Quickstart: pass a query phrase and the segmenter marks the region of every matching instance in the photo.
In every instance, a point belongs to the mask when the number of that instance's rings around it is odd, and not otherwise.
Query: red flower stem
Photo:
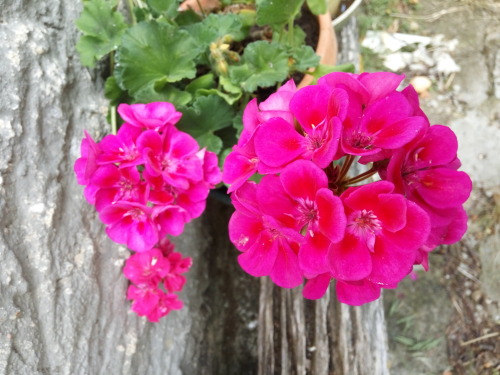
[[[341,182],[344,177],[345,177],[353,162],[355,158],[355,156],[351,155],[347,155],[345,160],[340,170],[336,181],[339,182]]]
[[[371,169],[359,175],[344,181],[344,184],[347,185],[354,184],[364,180],[372,176],[376,173],[378,172],[378,168],[374,167],[371,168]]]

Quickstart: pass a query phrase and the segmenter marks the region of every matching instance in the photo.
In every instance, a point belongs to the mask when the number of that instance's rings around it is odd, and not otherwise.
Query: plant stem
[[[340,183],[347,173],[355,158],[355,156],[351,155],[347,155],[345,160],[340,169],[336,182],[339,183]]]
[[[113,135],[116,135],[117,133],[117,125],[116,110],[116,106],[112,105],[111,107],[110,105],[110,111],[111,129]]]
[[[132,25],[135,25],[137,22],[133,9],[134,9],[133,0],[126,0],[130,18]]]
[[[290,46],[293,46],[294,44],[293,32],[294,26],[294,19],[292,16],[288,21],[288,42]]]
[[[354,184],[364,180],[370,177],[376,173],[378,172],[378,168],[374,167],[371,168],[371,169],[359,175],[345,181],[344,184],[347,185]]]

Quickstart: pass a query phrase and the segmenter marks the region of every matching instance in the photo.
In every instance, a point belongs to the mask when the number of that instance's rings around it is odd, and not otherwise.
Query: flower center
[[[381,222],[374,213],[370,210],[365,210],[361,210],[355,211],[349,215],[347,227],[347,231],[361,240],[365,240],[368,247],[372,252],[374,249],[375,237],[382,229]]]
[[[146,215],[140,208],[134,208],[130,210],[129,209],[128,213],[132,218],[133,220],[140,221],[145,220],[143,219],[147,216]]]
[[[351,145],[356,148],[363,149],[369,149],[372,147],[371,142],[371,137],[370,137],[365,134],[359,132],[355,132],[357,133],[352,134],[351,141]]]
[[[161,160],[161,168],[164,172],[171,173],[176,171],[177,169],[177,165],[178,163],[176,161],[168,159],[169,158],[163,158],[165,159]]]
[[[300,218],[299,219],[303,227],[304,226],[311,226],[316,224],[318,219],[318,211],[317,207],[316,202],[312,201],[309,199],[299,198],[297,201],[298,205],[297,208],[300,214]],[[309,228],[310,231],[313,228]]]
[[[324,145],[325,141],[325,139],[320,135],[314,135],[310,136],[307,136],[308,143],[308,147],[307,148],[312,151],[313,151],[320,148]]]

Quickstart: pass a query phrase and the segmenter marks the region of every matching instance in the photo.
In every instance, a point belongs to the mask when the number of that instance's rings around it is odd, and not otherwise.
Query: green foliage
[[[307,4],[312,13],[316,15],[326,13],[327,9],[327,1],[325,0],[307,0]]]
[[[177,11],[179,4],[179,0],[147,0],[147,4],[150,9],[154,12],[161,15],[165,16],[167,18],[173,18],[177,15]]]
[[[200,46],[190,34],[186,31],[167,24],[152,21],[140,23],[128,29],[123,37],[121,46],[117,49],[115,76],[118,83],[129,91],[132,95],[149,87],[162,88],[167,82],[176,82],[186,78],[194,78],[196,74],[196,65],[195,61],[201,52]]]
[[[257,41],[247,46],[242,57],[242,64],[230,68],[230,77],[236,84],[240,84],[243,90],[247,92],[253,92],[259,87],[268,87],[273,85],[286,79],[288,75],[288,69],[289,57],[284,47],[276,43],[271,43],[264,41]]]
[[[107,0],[91,0],[84,2],[84,8],[79,19],[76,21],[76,25],[83,34],[76,46],[77,51],[80,53],[82,64],[90,67],[94,67],[96,62],[111,52],[115,50],[120,43],[121,37],[127,26],[125,23],[122,15],[114,10],[114,2]]]
[[[257,17],[256,21],[258,26],[271,25],[283,25],[289,22],[290,19],[294,19],[299,12],[305,0],[262,0],[257,3]]]
[[[127,18],[117,9],[119,0],[83,0],[84,6],[82,13],[76,24],[82,34],[77,46],[83,64],[92,68],[100,60],[110,54],[110,75],[105,82],[104,92],[112,107],[123,103],[145,103],[157,101],[172,102],[183,114],[179,127],[197,139],[201,146],[218,153],[225,152],[232,147],[242,129],[242,113],[247,103],[259,88],[277,87],[297,72],[304,72],[318,65],[319,58],[310,46],[305,45],[305,33],[301,28],[293,24],[306,0],[222,0],[222,7],[239,4],[228,12],[224,11],[201,15],[190,10],[183,12],[177,11],[181,0],[131,0],[132,7],[123,7],[129,13]],[[307,0],[309,8],[316,13],[324,12],[325,0]],[[259,26],[266,33],[266,40],[257,40]],[[267,39],[272,29],[272,41]]]
[[[201,147],[206,147],[211,151],[218,153],[222,150],[222,140],[213,133],[231,125],[235,114],[234,109],[223,99],[215,95],[208,96],[199,96],[191,106],[186,108],[182,111],[183,115],[178,125],[179,129],[188,133],[194,137],[199,143]]]

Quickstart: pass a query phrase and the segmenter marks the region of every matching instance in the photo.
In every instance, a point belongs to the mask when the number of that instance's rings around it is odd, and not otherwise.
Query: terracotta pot
[[[319,30],[319,36],[318,43],[316,47],[316,53],[320,58],[320,64],[329,65],[335,65],[337,60],[338,45],[335,32],[333,28],[332,21],[330,14],[326,13],[318,16]],[[309,85],[313,79],[312,75],[306,75],[299,84],[299,88]]]

